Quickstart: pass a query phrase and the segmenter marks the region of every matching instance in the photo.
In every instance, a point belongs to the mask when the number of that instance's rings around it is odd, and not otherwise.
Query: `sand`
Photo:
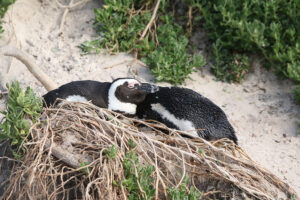
[[[207,65],[191,75],[192,80],[188,80],[181,86],[193,89],[212,100],[224,110],[237,133],[239,144],[254,160],[287,182],[300,194],[300,136],[297,132],[300,112],[300,107],[295,103],[292,93],[293,86],[290,81],[280,79],[272,72],[261,67],[257,61],[253,63],[253,72],[249,74],[241,84],[232,84],[216,81],[214,76],[209,71]],[[132,56],[124,53],[115,55],[99,54],[82,55],[81,51],[77,46],[83,42],[98,38],[93,26],[93,8],[101,7],[101,1],[95,0],[89,2],[70,11],[66,17],[62,31],[59,30],[64,9],[60,8],[53,0],[18,0],[9,10],[4,19],[4,26],[6,31],[0,41],[0,46],[7,44],[12,44],[33,56],[40,67],[59,85],[76,80],[83,80],[87,79],[101,81],[109,81],[119,77],[136,76],[142,80],[152,82],[154,78],[146,67],[135,61]],[[16,79],[20,81],[23,88],[30,86],[40,95],[47,93],[44,88],[30,73],[23,64],[14,59],[0,57],[0,89],[4,87],[5,83]],[[200,32],[194,41],[202,39]],[[157,83],[161,85],[170,85],[166,83]],[[62,1],[64,5],[69,1]]]

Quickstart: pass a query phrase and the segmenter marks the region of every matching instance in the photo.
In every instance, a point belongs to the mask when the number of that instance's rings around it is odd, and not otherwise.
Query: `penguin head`
[[[135,79],[131,78],[120,78],[113,81],[109,89],[108,108],[111,110],[123,112],[130,114],[135,114],[136,112],[136,105],[140,103],[145,100],[147,94],[152,93],[154,93],[158,91],[158,86],[152,84],[146,83],[142,83]]]

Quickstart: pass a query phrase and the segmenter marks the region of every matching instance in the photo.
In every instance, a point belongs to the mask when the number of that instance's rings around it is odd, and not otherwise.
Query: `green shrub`
[[[294,90],[295,98],[298,104],[300,104],[300,85],[296,86],[296,88]]]
[[[242,1],[224,0],[196,0],[195,6],[200,10],[203,20],[204,26],[208,32],[209,38],[213,43],[212,58],[215,62],[212,70],[218,79],[230,81],[240,81],[250,68],[249,62],[247,56],[249,53],[254,54],[262,54],[265,60],[264,65],[273,69],[279,74],[296,81],[300,82],[300,1],[296,0],[283,1],[279,0],[246,0]],[[294,90],[296,100],[300,103],[300,86]]]
[[[215,61],[215,66],[213,71],[219,79],[230,81],[239,81],[242,76],[249,70],[249,63],[246,58],[247,53],[259,53],[263,54],[267,65],[273,68],[279,73],[293,80],[300,81],[300,55],[299,51],[300,47],[300,1],[296,0],[285,1],[275,0],[247,0],[243,1],[223,0],[198,0],[196,6],[201,12],[203,19],[204,26],[208,31],[209,36],[213,44],[213,53],[212,57]]]
[[[101,49],[105,48],[112,52],[135,52],[150,68],[157,81],[167,81],[174,84],[181,84],[196,67],[202,67],[205,63],[203,57],[199,55],[195,56],[187,54],[188,40],[181,26],[176,24],[171,13],[171,7],[169,1],[162,0],[160,6],[155,23],[156,31],[153,26],[143,39],[141,37],[142,33],[150,20],[152,15],[152,9],[154,1],[148,0],[141,0],[137,1],[131,0],[105,0],[103,8],[95,9],[95,18],[97,30],[99,34],[99,39],[91,42],[85,42],[79,46],[85,52],[89,53],[94,52],[98,53]]]
[[[11,85],[7,85],[9,90],[8,103],[8,107],[7,111],[0,112],[5,115],[5,120],[0,126],[0,139],[11,139],[11,145],[17,149],[19,148],[25,138],[28,136],[31,125],[39,117],[42,110],[42,99],[36,96],[36,95],[30,87],[27,87],[26,91],[23,92],[18,81],[14,81]]]
[[[155,195],[154,178],[152,175],[154,171],[154,166],[150,165],[146,165],[146,166],[143,165],[138,162],[138,158],[135,152],[133,151],[129,151],[128,153],[127,151],[125,158],[123,162],[124,172],[124,177],[126,177],[122,180],[122,184],[126,189],[129,193],[129,199],[132,200],[137,200],[142,199],[149,200],[153,199],[154,195]],[[143,192],[143,194],[139,187],[139,184]],[[135,169],[137,172],[138,176],[136,176]]]
[[[150,165],[147,165],[140,163],[137,155],[134,149],[136,145],[132,140],[129,140],[129,149],[126,153],[123,162],[123,170],[124,178],[120,181],[113,180],[113,184],[117,187],[119,187],[121,183],[128,192],[128,198],[131,200],[149,200],[154,198],[155,192],[154,182],[155,178],[153,176],[154,166]],[[113,145],[108,149],[104,149],[104,154],[110,159],[115,159],[118,152],[118,148]],[[83,172],[88,173],[88,170]]]
[[[148,164],[144,164],[140,162],[134,149],[137,145],[131,140],[129,140],[129,150],[126,154],[123,163],[124,174],[124,178],[120,183],[125,187],[129,194],[128,197],[131,200],[148,200],[153,199],[155,194],[155,190],[154,183],[156,178],[153,174],[155,169],[154,166]],[[188,187],[190,183],[188,176],[186,176],[180,185],[176,188],[167,188],[168,198],[174,200],[196,200],[201,197],[201,193],[192,186]],[[114,181],[114,185],[118,186],[121,184]],[[143,191],[142,193],[141,188]]]
[[[296,86],[296,88],[294,90],[294,96],[298,104],[300,104],[300,85]],[[300,135],[300,125],[298,128],[298,132]]]
[[[203,59],[200,55],[192,56],[186,53],[188,45],[188,39],[184,36],[184,32],[181,27],[174,22],[172,15],[166,15],[161,18],[163,24],[157,28],[157,33],[159,45],[154,51],[150,52],[147,56],[142,59],[147,65],[151,66],[152,72],[155,77],[157,81],[166,81],[175,84],[181,84],[196,67],[203,66],[205,63]]]
[[[130,150],[126,153],[124,161],[123,160],[124,176],[125,177],[122,181],[122,185],[125,187],[129,194],[128,198],[131,200],[152,200],[155,194],[155,189],[154,184],[155,178],[153,177],[154,167],[155,166],[149,165],[145,165],[140,163],[137,156],[135,151],[132,149],[136,146],[135,145],[131,140],[129,142]],[[143,191],[143,194],[140,188],[140,186]]]
[[[188,186],[190,182],[189,178],[190,177],[186,176],[181,184],[176,188],[169,188],[167,189],[168,193],[170,199],[175,200],[196,200],[200,199],[202,194],[196,189],[193,186],[189,187]]]
[[[110,149],[106,149],[105,148],[104,153],[108,158],[115,159],[117,155],[118,151],[117,146],[116,148],[113,144]]]
[[[80,171],[86,174],[89,174],[90,170],[90,168],[88,167],[84,167],[86,166],[90,163],[87,162],[84,162],[80,163],[80,168],[82,168]]]
[[[8,9],[9,5],[13,4],[15,1],[16,0],[0,0],[0,34],[3,33],[4,30],[3,29],[2,25],[1,20],[4,16],[4,15]]]

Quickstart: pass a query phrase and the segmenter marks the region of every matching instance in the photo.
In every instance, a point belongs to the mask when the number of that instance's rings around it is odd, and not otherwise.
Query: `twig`
[[[0,89],[0,95],[7,95],[8,93],[8,91],[1,91]]]
[[[56,1],[56,2],[60,8],[61,8],[65,9],[64,13],[63,13],[61,21],[59,30],[59,34],[61,34],[63,30],[63,28],[66,18],[67,14],[71,11],[71,9],[75,8],[92,0],[83,0],[73,4],[73,0],[70,0],[70,2],[68,6],[63,5],[57,0]]]
[[[40,69],[35,62],[32,56],[29,55],[15,47],[8,45],[10,46],[5,46],[1,48],[0,49],[0,54],[2,54],[5,56],[11,56],[16,58],[22,62],[27,68],[41,83],[46,89],[48,91],[50,91],[55,89],[58,87],[51,78]]]
[[[146,65],[146,64],[139,60],[135,57],[131,62],[129,65],[131,65],[131,66],[137,63],[137,64],[141,65],[146,68],[148,68],[150,67]]]
[[[63,30],[64,22],[65,24],[66,17],[69,12],[69,10],[73,3],[73,0],[70,0],[69,6],[66,6],[65,9],[64,13],[63,13],[61,21],[59,30],[59,34],[61,34]],[[59,3],[58,0],[56,0],[56,1],[60,7],[65,7]]]
[[[46,150],[49,151],[51,150],[51,154],[57,158],[75,169],[80,167],[80,164],[85,162],[90,163],[92,162],[92,159],[90,157],[79,154],[72,152],[72,153],[68,151],[60,146],[56,145],[54,142],[50,144],[50,142],[48,139],[45,144]]]
[[[113,68],[114,67],[127,63],[129,63],[129,66],[131,66],[135,64],[136,63],[137,63],[143,66],[144,67],[148,67],[146,64],[136,58],[135,58],[131,60],[126,60],[115,64],[103,67],[105,69]]]
[[[68,9],[72,9],[77,7],[81,5],[89,2],[90,1],[92,0],[83,0],[73,4],[70,3],[68,6],[62,4],[57,0],[56,1],[56,2],[59,6],[61,8]]]
[[[120,62],[109,66],[105,66],[104,69],[112,68],[116,66],[118,66],[124,64],[128,62],[131,62],[131,60],[127,60]]]
[[[62,16],[62,17],[59,30],[59,34],[62,33],[64,24],[65,22],[66,17],[69,12],[69,10],[70,9],[66,8]],[[72,0],[71,1],[70,5],[72,2]]]
[[[248,194],[247,196],[259,199],[274,199],[280,189],[288,199],[288,195],[295,194],[295,198],[299,199],[294,191],[286,184],[271,173],[265,170],[247,157],[244,152],[234,156],[233,151],[242,151],[238,146],[221,140],[212,144],[202,139],[195,141],[179,137],[180,132],[163,127],[159,128],[169,132],[174,131],[173,137],[156,131],[157,124],[149,123],[140,120],[129,118],[117,113],[103,109],[87,103],[75,103],[65,102],[58,108],[47,108],[40,121],[31,128],[32,144],[26,143],[29,151],[23,156],[24,167],[14,167],[4,197],[16,197],[15,199],[37,198],[44,199],[50,195],[54,198],[63,197],[67,198],[70,190],[76,191],[75,198],[82,199],[128,199],[129,192],[123,184],[124,176],[124,162],[130,139],[137,146],[132,149],[138,159],[138,163],[131,159],[134,169],[133,173],[137,177],[136,182],[141,196],[146,197],[145,193],[146,189],[142,187],[139,168],[149,165],[155,167],[150,176],[154,179],[150,182],[156,191],[152,198],[160,199],[167,198],[166,188],[174,188],[182,183],[186,174],[193,179],[192,183],[196,190],[203,191],[205,197],[210,197],[216,193],[227,194],[234,199],[235,192]],[[44,155],[47,150],[49,155],[53,155],[57,146],[60,155],[70,157],[74,155],[94,160],[86,165],[78,168],[82,160],[75,160],[74,169],[63,163],[71,161],[59,159],[64,162],[58,162],[50,156]],[[118,150],[116,158],[111,159],[104,153],[104,149],[110,148],[114,144]],[[135,126],[136,122],[143,124],[152,130],[143,133]],[[21,183],[27,180],[30,184],[26,187]],[[207,191],[210,187],[214,187],[213,191]],[[197,152],[201,148],[205,153]],[[40,142],[39,146],[32,142]],[[70,187],[64,187],[71,182]],[[108,116],[113,118],[107,121]],[[83,169],[89,169],[86,173]],[[73,139],[68,136],[77,137]],[[41,191],[44,195],[40,197]],[[48,123],[44,123],[46,118]],[[62,147],[58,146],[62,142]],[[229,183],[231,187],[227,188]],[[190,183],[185,186],[189,187]]]
[[[155,6],[155,8],[153,12],[152,16],[150,20],[142,34],[140,38],[140,40],[144,39],[145,35],[146,36],[148,30],[148,28],[149,30],[152,25],[157,13],[158,7],[159,9],[159,5],[161,1],[162,0],[158,0]]]
[[[189,6],[188,13],[188,21],[187,26],[189,27],[188,30],[188,34],[189,36],[192,32],[192,11],[193,7],[191,6]]]

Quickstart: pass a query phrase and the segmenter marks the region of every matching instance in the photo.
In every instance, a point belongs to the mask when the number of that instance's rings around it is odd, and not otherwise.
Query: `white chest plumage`
[[[109,95],[108,101],[109,99],[108,109],[114,111],[119,111],[124,112],[130,114],[136,114],[136,110],[137,106],[135,104],[129,103],[125,103],[120,101],[114,96]]]
[[[151,104],[151,109],[159,114],[160,114],[163,119],[166,119],[171,122],[181,130],[183,131],[187,131],[188,134],[194,137],[199,137],[195,127],[193,123],[192,122],[188,120],[178,119],[175,115],[168,111],[165,107],[158,103],[154,104]]]
[[[68,96],[66,99],[67,101],[74,102],[87,102],[87,99],[86,98],[79,95],[70,95],[72,96]]]
[[[68,96],[65,100],[71,102],[87,102],[88,100],[86,98],[79,95],[72,95]],[[63,104],[61,103],[56,104],[59,106]]]
[[[108,109],[114,111],[119,111],[124,112],[128,114],[136,114],[136,111],[137,105],[132,103],[122,102],[115,96],[115,94],[117,87],[121,85],[127,81],[132,81],[132,79],[122,79],[113,83],[109,89],[108,96]]]

